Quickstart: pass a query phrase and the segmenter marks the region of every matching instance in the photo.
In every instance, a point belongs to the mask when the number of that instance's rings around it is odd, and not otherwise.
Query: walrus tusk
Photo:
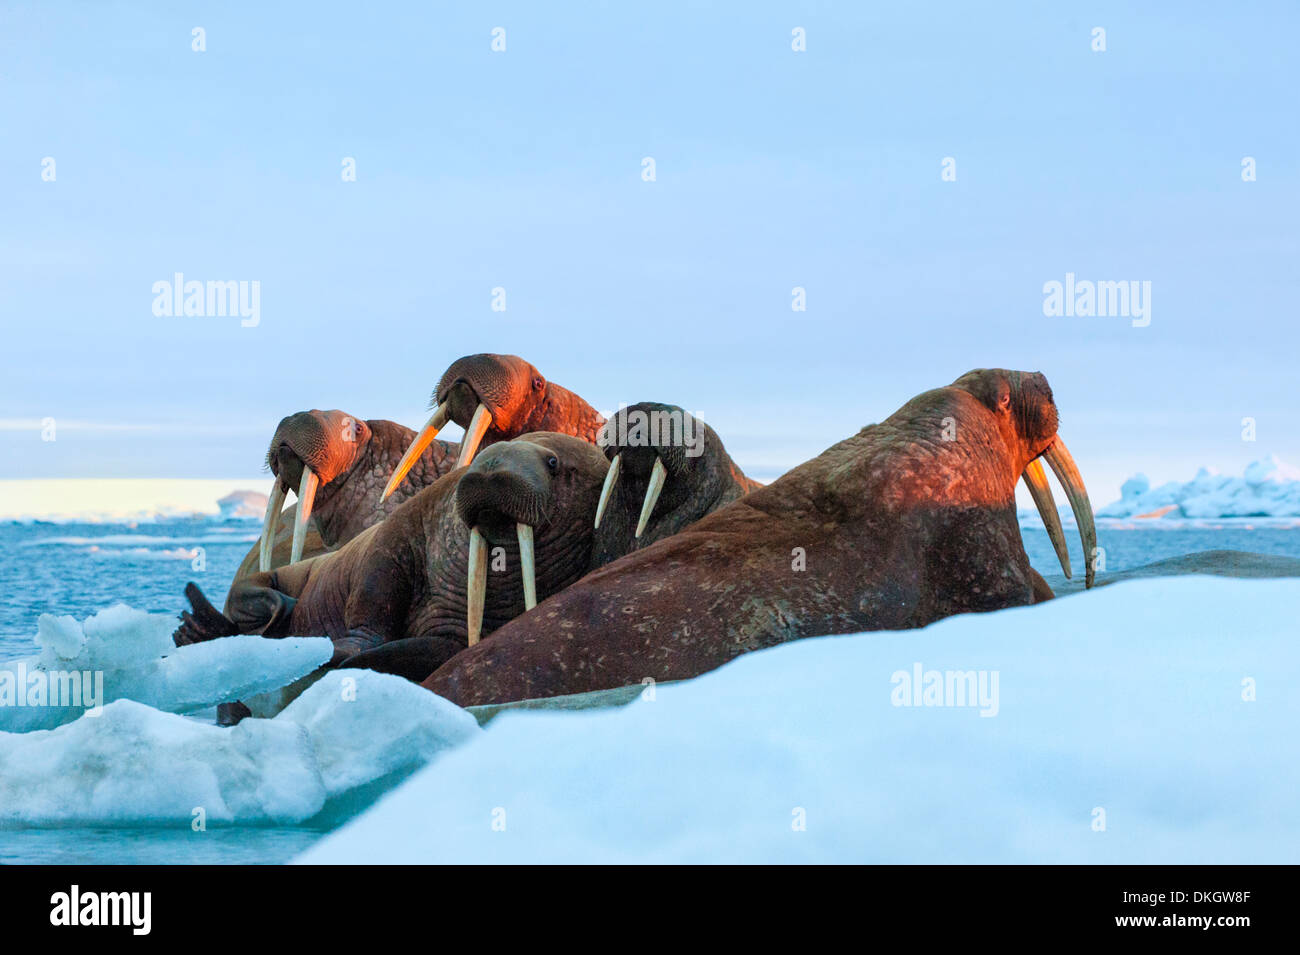
[[[448,405],[443,405],[436,409],[403,456],[385,488],[380,501],[387,499],[402,482],[415,462],[447,423],[449,416]]]
[[[621,454],[616,454],[610,464],[600,495],[593,528],[598,529],[602,518],[618,479],[621,463]]]
[[[525,609],[530,610],[537,605],[535,575],[535,562],[533,528],[529,525],[517,522],[516,526],[519,548],[524,595]]]
[[[478,527],[473,527],[470,534],[467,591],[467,627],[468,645],[473,647],[479,640],[483,619],[487,579],[487,542]]]
[[[1094,582],[1097,541],[1093,511],[1080,473],[1075,462],[1064,443],[1058,436],[1054,444],[1042,454],[1053,470],[1067,495],[1079,529],[1083,545],[1085,564],[1085,588],[1091,588]]]
[[[259,543],[259,571],[266,572],[271,570],[274,539],[277,531],[286,493],[277,476],[268,500],[262,533]]]
[[[1026,468],[1022,477],[1044,522],[1046,531],[1053,545],[1066,579],[1071,578],[1072,574],[1067,545],[1053,496],[1040,460],[1035,457]]]
[[[492,424],[491,412],[481,402],[476,409],[462,440],[459,456],[455,467],[459,468],[467,466],[471,463],[485,433]]]
[[[290,563],[295,563],[302,559],[308,524],[319,480],[316,474],[308,467],[304,466],[302,478],[298,491],[298,500],[293,533]]]
[[[639,539],[645,528],[661,493],[667,476],[666,468],[660,458],[656,457],[652,470],[635,534],[635,537]]]

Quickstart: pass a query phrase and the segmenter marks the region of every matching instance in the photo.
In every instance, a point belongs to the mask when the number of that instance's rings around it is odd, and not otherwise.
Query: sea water
[[[197,519],[134,524],[0,523],[0,662],[33,654],[37,619],[41,613],[69,614],[80,619],[120,601],[143,611],[177,614],[187,606],[182,593],[187,581],[196,581],[219,607],[235,569],[258,537],[259,522]],[[288,861],[328,831],[302,827],[210,828],[203,833],[184,828],[0,830],[0,863],[278,863]],[[1167,524],[1103,523],[1098,529],[1099,545],[1104,549],[1107,573],[1202,550],[1232,549],[1300,558],[1300,527],[1236,520],[1177,526]],[[1060,573],[1053,550],[1043,530],[1027,525],[1022,534],[1031,562],[1045,576]],[[1074,567],[1083,567],[1076,530],[1066,525]]]

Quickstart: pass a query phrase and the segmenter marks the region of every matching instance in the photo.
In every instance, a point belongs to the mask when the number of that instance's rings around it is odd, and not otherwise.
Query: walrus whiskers
[[[470,534],[468,564],[467,593],[467,638],[469,647],[475,645],[479,640],[482,629],[486,591],[488,563],[487,545],[486,540],[478,527],[473,527]]]
[[[616,454],[611,462],[601,491],[594,522],[594,528],[598,529],[603,515],[611,498],[613,490],[618,480],[621,464],[621,454]]]
[[[663,489],[667,474],[666,468],[661,459],[656,457],[652,470],[635,534],[635,538],[640,538],[646,527],[659,497]]]
[[[1053,545],[1066,579],[1071,578],[1072,574],[1067,545],[1055,502],[1040,459],[1036,458],[1027,465],[1022,478],[1044,522],[1045,528],[1050,540]]]
[[[290,563],[297,563],[302,557],[307,531],[307,527],[319,481],[316,475],[310,467],[304,466],[302,477],[298,492],[298,501],[293,533]]]
[[[381,501],[387,499],[402,482],[418,458],[437,436],[449,419],[449,408],[444,405],[438,407],[406,451],[383,491]]]
[[[1062,439],[1058,435],[1054,442],[1042,455],[1053,470],[1066,493],[1076,520],[1083,544],[1085,564],[1085,588],[1093,587],[1095,575],[1094,559],[1097,546],[1097,539],[1093,512],[1080,471]]]
[[[277,476],[269,497],[261,537],[259,541],[259,554],[258,569],[262,572],[271,571],[272,552],[286,493]]]

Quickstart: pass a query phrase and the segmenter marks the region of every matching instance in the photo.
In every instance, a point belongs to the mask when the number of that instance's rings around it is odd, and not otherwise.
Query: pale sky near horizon
[[[479,351],[516,352],[602,410],[645,399],[678,403],[712,422],[741,466],[761,477],[778,473],[975,366],[1043,370],[1053,385],[1066,438],[1100,507],[1131,472],[1185,481],[1204,463],[1233,474],[1267,453],[1300,465],[1297,305],[1300,295],[1297,9],[1293,4],[996,4],[723,3],[392,5],[139,4],[6,2],[0,9],[0,388],[0,478],[205,478],[256,473],[279,417],[312,406],[420,425],[436,378],[455,357]],[[1070,273],[1084,281],[1151,281],[1151,324],[1138,329],[1125,317],[1044,316],[1043,285]],[[153,284],[180,272],[188,279],[260,282],[260,318],[155,316]],[[807,289],[807,312],[791,311],[793,287]],[[506,288],[506,312],[491,311],[493,288]],[[1253,157],[1258,180],[1242,181],[1242,158]],[[791,50],[793,28],[806,30],[807,50]],[[344,158],[355,158],[356,182],[341,180]],[[1241,440],[1245,417],[1255,418],[1257,441]],[[505,28],[505,52],[490,49],[496,26]],[[1105,28],[1106,51],[1092,51],[1095,26]],[[656,181],[642,180],[643,158],[654,157]],[[44,418],[56,421],[56,441],[41,440]],[[193,27],[203,27],[206,51],[193,51]],[[944,158],[955,160],[956,181],[941,179]]]

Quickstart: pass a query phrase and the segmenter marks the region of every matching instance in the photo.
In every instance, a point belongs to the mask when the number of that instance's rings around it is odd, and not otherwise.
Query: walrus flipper
[[[404,677],[413,682],[422,682],[439,667],[457,653],[463,650],[465,646],[445,637],[415,637],[396,640],[356,654],[340,664],[338,668],[363,668]]]
[[[229,619],[214,607],[194,582],[190,582],[186,585],[184,593],[191,606],[191,611],[182,612],[180,625],[173,634],[173,642],[178,647],[233,635],[239,632],[238,627]]]
[[[1041,575],[1031,567],[1030,570],[1030,578],[1033,589],[1033,603],[1039,603],[1054,599],[1055,595],[1051,587]]]

